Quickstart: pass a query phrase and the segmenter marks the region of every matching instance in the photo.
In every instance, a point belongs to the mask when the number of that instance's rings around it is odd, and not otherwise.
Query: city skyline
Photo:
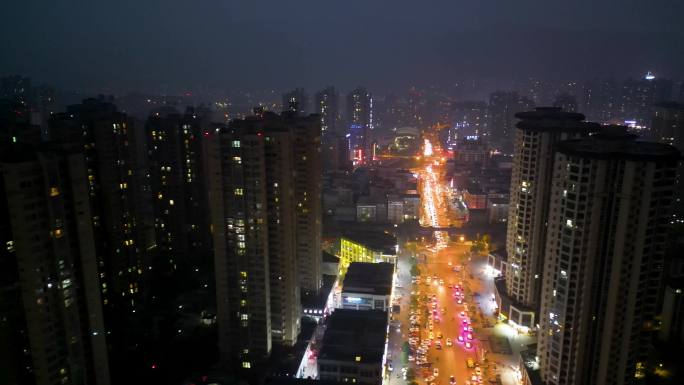
[[[8,2],[0,6],[0,144],[0,385],[467,385],[678,385],[684,382],[684,369],[678,359],[684,345],[684,86],[684,2],[607,0],[541,3],[537,0],[467,2],[363,1],[330,2],[123,0],[115,2]]]
[[[58,3],[48,5],[29,2],[12,2],[2,5],[2,14],[13,15],[0,28],[0,49],[18,53],[0,58],[1,76],[22,72],[41,81],[53,82],[61,88],[119,94],[137,90],[163,94],[217,92],[234,89],[320,87],[333,83],[345,89],[362,84],[375,89],[446,83],[471,79],[492,79],[496,81],[530,77],[549,78],[630,77],[649,70],[662,77],[684,78],[684,54],[674,48],[683,37],[677,16],[684,13],[682,2],[671,0],[628,3],[612,0],[538,6],[534,0],[507,2],[502,0],[473,4],[442,1],[423,8],[407,0],[369,4],[358,1],[324,4],[308,0],[285,5],[273,0],[256,4],[210,1],[191,5],[178,0],[162,3],[124,1],[104,8],[91,4],[73,7]],[[501,66],[496,57],[512,58]],[[31,30],[21,27],[30,24],[42,26]],[[80,23],[62,23],[71,18]],[[268,60],[269,54],[282,60]]]

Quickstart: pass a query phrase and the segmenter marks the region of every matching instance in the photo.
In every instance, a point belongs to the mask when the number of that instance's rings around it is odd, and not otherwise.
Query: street
[[[410,342],[410,366],[417,382],[428,384],[461,384],[490,382],[511,385],[519,383],[518,362],[518,352],[534,340],[527,336],[520,336],[511,326],[496,321],[493,277],[486,268],[485,257],[470,254],[470,242],[451,240],[447,232],[436,230],[433,239],[427,239],[418,245],[416,261],[420,274],[412,281],[399,280],[404,293],[408,292],[414,300],[409,316],[402,306],[401,323],[401,335],[405,342]],[[423,153],[424,165],[417,171],[420,177],[421,211],[420,223],[425,227],[440,228],[448,226],[449,216],[441,151],[426,139]],[[405,256],[400,256],[400,277],[405,277],[410,268]],[[399,344],[395,338],[390,338],[393,357],[398,357],[397,351]],[[403,295],[401,304],[412,303]]]

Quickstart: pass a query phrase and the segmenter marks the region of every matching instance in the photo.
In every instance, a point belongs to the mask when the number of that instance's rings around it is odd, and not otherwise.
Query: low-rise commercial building
[[[489,198],[487,204],[487,209],[488,219],[489,223],[499,223],[506,222],[508,218],[509,199],[505,198]]]
[[[393,283],[394,269],[394,264],[390,263],[367,263],[355,262],[350,264],[349,268],[344,278],[341,299],[341,305],[344,309],[367,310],[382,310],[386,311],[390,309]]]
[[[353,232],[349,232],[340,238],[340,245],[341,269],[343,270],[353,262],[369,262],[373,263],[386,262],[394,264],[396,261],[396,256],[398,252],[398,245],[396,237],[382,232],[368,232],[357,231]]]
[[[387,313],[383,311],[360,311],[344,309],[337,309],[329,318],[321,349],[317,361],[317,367],[320,380],[372,385],[378,385],[382,384],[383,371],[388,325]]]

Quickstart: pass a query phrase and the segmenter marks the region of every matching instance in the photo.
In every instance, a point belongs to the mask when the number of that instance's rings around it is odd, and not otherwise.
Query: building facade
[[[651,332],[648,326],[655,317],[667,243],[667,231],[673,203],[673,194],[677,163],[680,157],[679,151],[668,145],[636,141],[633,136],[604,133],[587,138],[564,141],[558,144],[550,190],[541,310],[540,329],[538,341],[541,375],[546,384],[632,384],[644,375],[643,369]]]
[[[373,100],[371,94],[367,92],[365,88],[360,87],[347,94],[346,117],[347,127],[347,133],[349,141],[349,148],[351,159],[357,164],[365,163],[372,159],[373,133]]]
[[[322,135],[325,136],[338,134],[338,126],[340,118],[339,105],[338,103],[339,95],[333,86],[329,86],[315,94],[315,98],[314,113],[319,115]]]
[[[597,125],[583,121],[584,116],[580,114],[564,112],[557,108],[538,108],[534,111],[515,114],[521,120],[517,125],[515,145],[514,162],[511,181],[506,247],[508,258],[508,270],[506,276],[506,293],[511,299],[511,309],[501,308],[501,312],[519,325],[531,327],[536,326],[535,312],[538,307],[542,280],[543,256],[546,239],[546,221],[553,168],[553,146],[561,140],[585,136],[598,129]]]
[[[38,149],[30,145],[16,143],[0,150],[0,235],[3,240],[0,306],[3,310],[0,327],[3,342],[0,346],[3,357],[0,367],[0,379],[4,383],[30,383],[40,385],[65,384],[110,384],[109,363],[106,338],[109,331],[104,323],[102,292],[106,293],[106,284],[100,279],[98,254],[94,234],[94,219],[89,199],[86,163],[83,154],[65,152],[58,148]]]
[[[321,281],[320,240],[320,131],[318,116],[299,117],[294,111],[281,114],[261,113],[243,120],[236,120],[218,133],[210,149],[210,197],[214,235],[214,250],[216,271],[219,335],[219,344],[223,361],[239,362],[243,369],[251,369],[269,355],[273,344],[290,346],[296,341],[300,327],[300,287],[318,290]]]

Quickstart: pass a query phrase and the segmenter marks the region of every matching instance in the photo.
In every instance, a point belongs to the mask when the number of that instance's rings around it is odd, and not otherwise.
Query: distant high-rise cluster
[[[513,143],[515,123],[515,113],[529,110],[534,107],[535,103],[527,97],[519,95],[517,92],[495,92],[490,95],[489,104],[489,120],[490,118],[489,128],[493,142],[506,152],[510,152]]]
[[[372,159],[373,155],[373,100],[371,94],[367,92],[365,88],[360,87],[350,92],[347,96],[346,114],[349,143],[349,148],[352,160],[357,163],[363,163]]]

